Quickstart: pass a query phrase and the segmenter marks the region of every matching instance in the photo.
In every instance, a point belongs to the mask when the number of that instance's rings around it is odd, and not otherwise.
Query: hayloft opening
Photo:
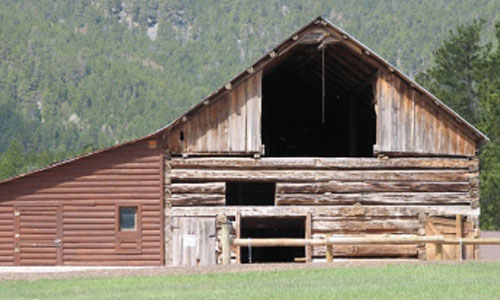
[[[263,182],[226,182],[226,205],[233,205],[237,206],[244,205],[274,205],[275,199],[275,183]]]
[[[320,49],[317,43],[297,46],[264,72],[262,87],[262,136],[265,147],[265,156],[290,157],[310,156],[325,157],[373,157],[373,146],[375,142],[376,120],[373,102],[373,80],[377,70],[369,65],[357,54],[353,53],[341,43],[328,45]]]
[[[305,238],[305,217],[241,217],[240,234],[241,238]],[[241,263],[257,263],[280,262],[293,262],[305,257],[305,247],[241,247]]]

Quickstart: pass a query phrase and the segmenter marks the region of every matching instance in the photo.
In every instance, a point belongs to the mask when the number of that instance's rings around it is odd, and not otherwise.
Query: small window
[[[274,205],[275,199],[275,183],[261,182],[226,182],[226,205],[264,205]]]
[[[120,207],[119,212],[119,221],[120,219],[119,227],[120,231],[135,231],[137,228],[136,223],[137,225],[137,208],[133,207]]]

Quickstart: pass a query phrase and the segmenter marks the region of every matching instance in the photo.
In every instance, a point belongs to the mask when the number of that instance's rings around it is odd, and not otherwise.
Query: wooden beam
[[[416,217],[421,213],[431,216],[444,216],[453,217],[457,214],[474,217],[479,216],[479,209],[473,209],[468,205],[384,205],[368,206],[338,205],[334,206],[330,205],[321,206],[315,205],[303,206],[272,206],[268,207],[260,206],[216,206],[212,207],[208,206],[173,207],[167,213],[172,216],[215,216],[223,214],[230,216],[235,216],[238,210],[241,215],[246,217],[255,216],[306,216],[309,211],[313,216],[333,217],[338,216],[342,217],[355,216],[361,215],[367,217]]]
[[[455,170],[451,171],[445,170],[406,170],[390,171],[368,170],[361,172],[358,170],[260,170],[237,170],[193,169],[174,169],[168,172],[173,182],[201,182],[209,180],[212,181],[242,181],[246,182],[250,181],[267,182],[310,182],[314,181],[321,182],[327,182],[332,180],[353,182],[358,181],[419,181],[442,182],[468,182],[471,173]]]
[[[237,157],[212,157],[208,158],[198,157],[191,157],[187,159],[174,158],[169,162],[173,169],[185,168],[220,169],[236,169],[240,168],[245,169],[316,169],[360,169],[362,170],[373,169],[459,169],[469,171],[469,168],[478,166],[477,161],[472,161],[466,158],[444,158],[428,157],[392,158],[385,160],[374,158],[318,158],[320,157],[274,158],[266,157],[258,159]]]

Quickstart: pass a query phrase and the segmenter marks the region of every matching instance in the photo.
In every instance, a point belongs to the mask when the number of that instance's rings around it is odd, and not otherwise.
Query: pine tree
[[[26,163],[26,156],[25,151],[23,147],[19,141],[14,138],[10,143],[7,149],[0,157],[0,178],[5,178],[13,176],[20,173],[24,171],[24,167]]]
[[[481,167],[481,187],[482,221],[484,228],[492,229],[496,229],[500,228],[500,131],[500,21],[496,25],[496,31],[497,47],[482,64],[481,71],[483,75],[483,79],[478,87],[478,93],[480,98],[478,127],[489,136],[490,142],[483,147],[480,157]]]
[[[481,228],[486,229],[496,229],[500,228],[500,167],[500,22],[496,24],[497,49],[491,52],[491,44],[481,45],[481,38],[480,33],[484,21],[475,21],[471,24],[466,26],[459,26],[455,32],[451,32],[450,37],[434,53],[435,65],[424,73],[418,75],[417,79],[432,92],[479,128],[490,138],[490,142],[483,146],[480,153],[480,170]]]
[[[471,25],[459,25],[455,31],[450,31],[449,37],[437,50],[433,52],[434,56],[435,65],[423,73],[417,75],[416,79],[429,89],[432,93],[442,100],[471,123],[475,123],[477,119],[477,106],[479,101],[477,88],[478,82],[481,78],[479,67],[489,48],[489,45],[481,45],[480,33],[485,22],[484,20],[475,20]]]

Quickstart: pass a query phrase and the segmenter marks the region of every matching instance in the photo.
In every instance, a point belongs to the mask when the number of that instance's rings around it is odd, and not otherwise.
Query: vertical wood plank
[[[440,120],[438,112],[435,108],[432,109],[433,115],[433,124],[432,128],[434,133],[433,142],[434,140],[432,152],[430,153],[440,153],[442,141],[443,133],[443,127],[442,120]]]
[[[376,124],[376,146],[377,150],[381,150],[382,148],[383,134],[384,136],[383,126],[383,122],[382,122],[384,107],[382,99],[382,91],[383,81],[380,72],[376,79],[375,92],[374,91],[375,98],[375,102]]]
[[[254,99],[253,97],[254,114],[252,118],[252,132],[251,132],[253,143],[252,141],[253,148],[249,149],[249,151],[256,152],[260,152],[262,139],[261,136],[261,126],[262,104],[262,71],[259,71],[254,77]]]
[[[211,255],[210,258],[210,264],[215,265],[217,264],[217,235],[216,218],[212,216],[210,223],[210,230],[209,234],[210,242],[210,246],[209,250]]]
[[[229,134],[228,123],[229,123],[228,118],[228,112],[225,101],[219,101],[218,114],[218,124],[219,128],[218,133],[218,142],[219,144],[217,148],[219,153],[220,152],[224,152],[223,150],[229,149],[228,148],[228,140],[227,135]]]
[[[233,90],[228,96],[228,101],[227,99],[229,105],[228,110],[229,130],[228,139],[229,151],[238,151],[238,138],[241,133],[241,129],[238,128],[238,95]]]
[[[430,148],[431,150],[433,141],[432,136],[432,116],[429,111],[429,108],[423,102],[422,104],[423,111],[424,117],[424,131],[422,132],[423,136],[423,147],[422,151],[425,153],[429,153]]]
[[[422,135],[423,127],[423,115],[420,103],[419,94],[416,90],[413,90],[413,100],[415,104],[415,122],[414,120],[415,126],[415,133],[414,140],[415,142],[413,146],[415,152],[422,152],[423,146]]]
[[[235,129],[239,132],[235,135],[236,139],[234,142],[234,149],[237,151],[244,151],[246,147],[245,148],[246,140],[246,107],[245,109],[246,99],[245,84],[243,83],[237,87],[233,92],[235,93],[236,97],[236,108],[237,124]]]
[[[410,123],[410,134],[409,143],[407,146],[408,151],[416,152],[416,140],[415,136],[416,132],[416,113],[415,96],[416,92],[414,88],[412,88],[410,92],[410,99],[409,99],[411,103],[410,116],[411,116],[409,121]]]
[[[450,154],[457,154],[458,152],[458,141],[457,134],[455,133],[457,129],[455,125],[451,123],[450,124]]]
[[[383,115],[381,121],[382,123],[381,130],[383,130],[383,141],[381,150],[386,151],[391,151],[392,128],[391,124],[392,116],[392,104],[391,89],[390,84],[388,81],[388,77],[387,73],[384,77],[384,80],[382,92],[382,99],[384,108],[383,109]]]
[[[397,100],[399,103],[398,126],[398,151],[406,151],[406,145],[407,139],[406,135],[407,129],[406,129],[409,125],[407,113],[408,109],[407,101],[406,96],[407,88],[407,84],[401,81],[401,79],[397,78],[397,83],[398,81],[396,92],[397,90]]]
[[[253,102],[257,99],[254,99],[254,80],[255,76],[250,77],[244,84],[245,92],[245,108],[246,112],[245,127],[246,129],[244,133],[245,139],[246,139],[245,144],[245,151],[250,151],[254,148],[253,141],[253,120],[256,116],[254,111],[255,107]]]
[[[207,116],[208,110],[205,106],[199,113],[198,119],[199,135],[198,140],[197,147],[200,151],[207,152],[208,150],[208,139],[209,128],[208,124],[209,124]]]
[[[391,75],[391,91],[390,93],[391,97],[392,113],[391,118],[392,122],[391,139],[391,151],[398,151],[399,141],[399,137],[400,119],[399,121],[400,113],[399,115],[400,108],[399,95],[398,91],[399,85],[399,80],[393,75]]]
[[[172,217],[172,224],[171,228],[172,240],[171,252],[172,256],[172,265],[181,265],[182,261],[181,259],[182,259],[181,255],[182,245],[181,241],[182,234],[180,226],[180,217]]]

